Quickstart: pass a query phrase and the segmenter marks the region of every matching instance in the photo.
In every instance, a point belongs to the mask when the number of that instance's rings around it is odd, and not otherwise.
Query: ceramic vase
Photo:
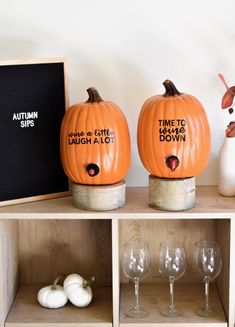
[[[228,196],[235,196],[235,137],[226,137],[221,147],[219,154],[219,177],[218,190],[221,195]]]

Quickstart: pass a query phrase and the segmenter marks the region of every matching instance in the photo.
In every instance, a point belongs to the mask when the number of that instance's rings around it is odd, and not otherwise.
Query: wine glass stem
[[[139,303],[139,280],[135,280],[135,300],[134,309],[135,311],[139,311],[140,308]]]
[[[169,285],[170,283],[170,306],[169,304],[170,310],[174,310],[175,306],[174,305],[174,281],[170,280]]]
[[[209,309],[209,281],[205,281],[205,310],[208,311]]]

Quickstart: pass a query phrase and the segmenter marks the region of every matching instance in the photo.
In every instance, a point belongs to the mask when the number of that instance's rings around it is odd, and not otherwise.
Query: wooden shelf
[[[209,327],[234,327],[235,305],[234,289],[235,261],[235,198],[219,196],[217,187],[211,186],[197,187],[195,208],[182,212],[165,212],[148,207],[148,188],[126,188],[126,206],[117,210],[101,212],[82,211],[73,206],[71,196],[10,206],[0,207],[0,257],[2,264],[0,271],[0,327],[135,327]],[[218,316],[208,319],[197,316],[194,311],[204,301],[203,284],[192,284],[199,280],[188,271],[176,286],[175,301],[185,311],[184,315],[173,320],[160,316],[159,307],[168,304],[169,295],[168,287],[154,271],[141,286],[141,301],[149,311],[149,316],[138,320],[127,318],[123,312],[133,303],[133,285],[127,284],[122,275],[120,257],[124,243],[139,236],[149,242],[155,268],[157,259],[156,252],[161,241],[166,239],[181,240],[184,244],[188,258],[192,258],[193,245],[195,241],[202,239],[216,239],[220,245],[223,261],[223,270],[211,288],[210,297],[220,311]],[[89,307],[80,309],[68,304],[63,308],[56,310],[42,308],[37,302],[36,295],[41,284],[53,279],[61,271],[67,274],[76,272],[86,277],[95,274],[97,285],[109,285],[95,289],[93,302]],[[17,293],[18,284],[23,285]]]
[[[141,327],[175,327],[173,326],[182,327],[201,327],[210,325],[214,327],[227,327],[227,321],[215,285],[211,284],[210,291],[210,304],[218,309],[218,315],[212,318],[206,318],[200,317],[195,314],[195,310],[203,304],[204,299],[203,288],[203,284],[182,284],[175,282],[175,304],[179,306],[184,311],[184,315],[173,319],[162,316],[159,312],[159,309],[168,305],[169,297],[169,285],[166,283],[159,284],[145,283],[140,284],[140,303],[144,308],[148,310],[149,314],[147,317],[139,319],[128,318],[125,314],[125,310],[126,310],[133,305],[134,297],[134,284],[121,284],[120,320],[120,327],[132,327],[136,326]]]
[[[56,219],[83,219],[105,219],[109,218],[128,219],[162,219],[166,218],[171,219],[178,219],[179,217],[188,218],[197,218],[201,219],[208,218],[228,218],[235,217],[235,202],[233,197],[224,197],[218,194],[217,187],[213,186],[197,186],[196,200],[196,204],[195,208],[182,212],[167,212],[154,209],[148,206],[148,188],[127,188],[126,205],[122,208],[117,210],[102,212],[92,212],[80,210],[73,206],[71,196],[62,198],[41,201],[11,206],[1,207],[0,210],[0,219]]]
[[[58,309],[47,309],[40,306],[37,301],[37,292],[43,285],[25,285],[20,287],[5,324],[5,327],[46,327],[50,326],[77,327],[93,327],[97,326],[108,327],[112,327],[112,312],[111,287],[100,287],[94,290],[94,297],[90,305],[85,308],[78,308],[68,303],[65,307]]]

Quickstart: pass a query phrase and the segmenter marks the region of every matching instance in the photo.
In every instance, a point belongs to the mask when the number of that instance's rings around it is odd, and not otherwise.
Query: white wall
[[[147,185],[147,173],[139,160],[136,142],[136,128],[139,111],[144,101],[150,96],[163,93],[162,82],[167,78],[172,79],[181,91],[193,94],[202,102],[207,112],[211,127],[212,139],[211,160],[206,170],[197,180],[197,184],[216,184],[218,151],[224,137],[224,131],[227,123],[234,118],[220,108],[221,97],[225,90],[222,84],[217,77],[218,72],[224,73],[230,85],[235,83],[235,0],[230,0],[111,0],[0,0],[0,59],[42,58],[64,56],[68,58],[69,64],[70,104],[87,100],[86,88],[90,86],[96,86],[104,99],[113,101],[120,105],[127,117],[132,137],[132,165],[126,180],[130,186],[139,185]]]

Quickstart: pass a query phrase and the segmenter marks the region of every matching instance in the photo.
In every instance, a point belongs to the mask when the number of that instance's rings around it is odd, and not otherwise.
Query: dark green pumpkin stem
[[[89,286],[95,281],[95,277],[93,275],[90,280],[86,281],[86,279],[83,283],[83,288],[87,288]]]
[[[87,89],[87,90],[89,97],[87,101],[86,102],[86,103],[90,103],[101,102],[103,101],[98,92],[95,88],[91,87]]]
[[[173,83],[169,80],[165,80],[163,83],[164,86],[166,90],[164,94],[162,95],[165,97],[172,96],[181,95],[181,94],[177,89]]]
[[[65,277],[65,275],[61,274],[63,275],[59,275],[58,278],[57,276],[53,283],[51,288],[52,290],[56,290],[56,286],[59,281],[62,277]]]

